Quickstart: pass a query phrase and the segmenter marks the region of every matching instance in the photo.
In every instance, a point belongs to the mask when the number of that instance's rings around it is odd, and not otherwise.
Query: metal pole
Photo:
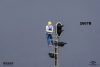
[[[59,51],[58,46],[59,38],[56,33],[55,34],[56,38],[55,39],[56,43],[55,44],[55,48],[54,46],[55,51],[54,56],[55,54],[55,61],[54,59],[55,63],[55,66],[53,67],[59,67],[58,58],[58,53]],[[56,32],[56,26],[55,28],[55,32]]]
[[[58,67],[58,57],[57,53],[58,47],[56,43],[55,46],[55,67]]]

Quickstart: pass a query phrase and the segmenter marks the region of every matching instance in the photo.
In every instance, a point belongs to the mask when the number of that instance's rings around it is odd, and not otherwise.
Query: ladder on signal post
[[[59,53],[59,45],[58,47],[59,38],[56,33],[56,27],[54,27],[54,31],[55,29],[54,34],[54,67],[59,67],[58,57]]]

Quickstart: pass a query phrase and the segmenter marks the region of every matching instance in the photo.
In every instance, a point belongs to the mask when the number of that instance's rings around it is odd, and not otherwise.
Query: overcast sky
[[[45,32],[45,27],[47,24],[47,23],[49,20],[53,22],[53,24],[54,26],[57,22],[57,20],[60,20],[64,26],[64,31],[62,34],[61,41],[67,42],[68,44],[62,48],[60,48],[59,61],[60,67],[90,67],[89,63],[92,59],[93,60],[97,62],[97,64],[100,64],[100,39],[100,0],[0,0],[0,66],[3,67],[4,67],[2,64],[3,61],[13,61],[14,63],[13,67],[52,67],[54,66],[54,62],[53,59],[49,58],[48,53],[49,52],[48,48],[49,48],[47,44]],[[80,22],[92,22],[92,25],[80,26]],[[95,66],[98,67],[100,67],[99,65]]]

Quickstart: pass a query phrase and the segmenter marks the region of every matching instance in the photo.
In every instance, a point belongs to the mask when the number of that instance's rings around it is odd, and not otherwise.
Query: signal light
[[[62,28],[63,26],[59,21],[56,26],[57,30],[56,28],[57,32],[57,34],[59,37],[64,30]]]
[[[57,45],[61,47],[62,47],[66,44],[68,43],[62,42],[58,42],[58,44],[56,40],[54,43],[57,47]]]
[[[58,46],[62,47],[66,44],[68,43],[62,42],[58,42]]]
[[[55,57],[54,53],[50,53],[48,54],[50,58],[54,58]]]

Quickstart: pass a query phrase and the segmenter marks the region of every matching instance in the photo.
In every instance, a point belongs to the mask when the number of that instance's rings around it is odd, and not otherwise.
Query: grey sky
[[[100,36],[100,13],[99,15],[100,9],[100,1],[98,0],[1,0],[0,3],[0,62],[6,61],[13,61],[16,63],[12,66],[15,67],[49,67],[53,66],[53,61],[52,59],[48,57],[48,47],[46,42],[45,29],[45,25],[47,25],[47,21],[50,20],[54,23],[52,24],[55,25],[58,19],[59,20],[64,24],[64,33],[63,31],[62,36],[61,40],[69,43],[64,47],[60,49],[60,57],[59,55],[60,63],[60,67],[89,67],[89,63],[91,60],[95,60],[98,64],[100,64],[100,52],[99,54],[100,48],[100,42],[99,44]],[[83,22],[81,21],[88,22],[86,21],[92,22],[92,25],[90,26],[80,26],[80,22]],[[0,66],[2,67],[4,66],[0,63]],[[95,67],[99,67],[99,65],[98,65]]]

